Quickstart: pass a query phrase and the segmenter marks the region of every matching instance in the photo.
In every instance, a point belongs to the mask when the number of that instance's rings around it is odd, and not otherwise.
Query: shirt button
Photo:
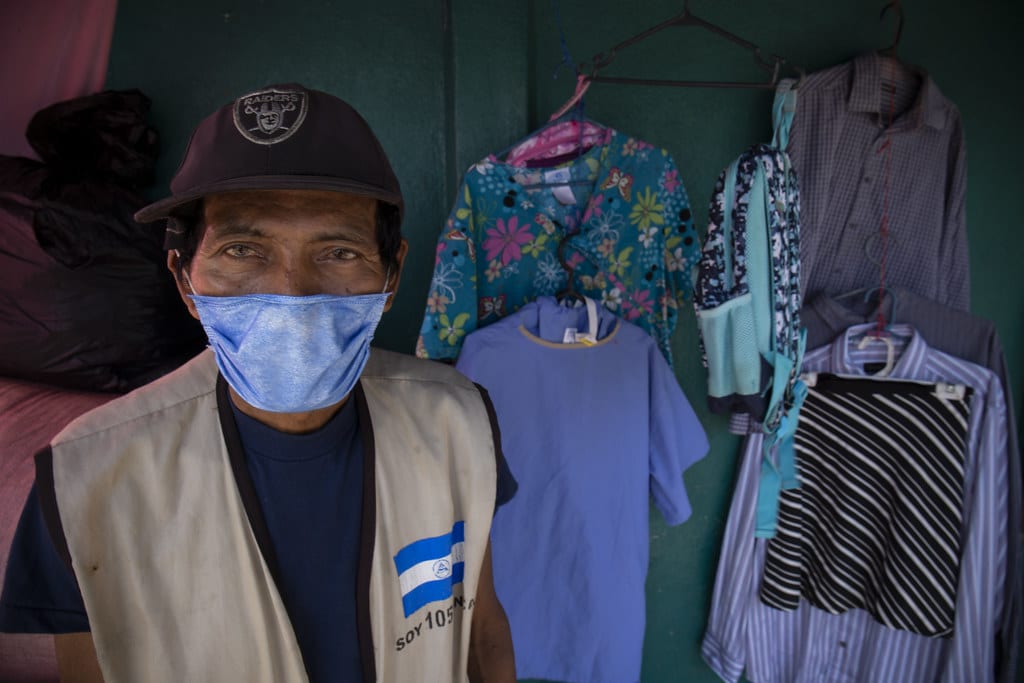
[[[839,640],[838,645],[840,648],[845,648],[848,646],[847,645],[846,641],[840,641]]]
[[[867,176],[863,177],[862,182],[865,184],[869,184],[872,182],[872,178],[870,176]]]

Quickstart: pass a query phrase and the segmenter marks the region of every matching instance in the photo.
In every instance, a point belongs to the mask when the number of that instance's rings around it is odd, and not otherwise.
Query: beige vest
[[[308,680],[290,621],[258,543],[233,474],[218,411],[217,368],[209,350],[169,376],[80,417],[51,442],[54,492],[69,553],[89,617],[100,666],[108,683],[162,681],[276,683]],[[369,607],[369,623],[360,623],[360,633],[371,635],[376,679],[382,681],[465,680],[472,609],[495,501],[495,448],[488,410],[477,388],[449,367],[375,349],[353,396],[359,409],[367,466],[372,460],[375,489],[364,501],[364,519],[375,515],[374,545],[361,553],[369,578],[360,585],[359,601]],[[464,582],[453,585],[453,597],[428,603],[405,617],[395,555],[414,542],[448,533],[458,521],[464,521]],[[459,558],[457,552],[437,566],[438,576],[447,576]]]

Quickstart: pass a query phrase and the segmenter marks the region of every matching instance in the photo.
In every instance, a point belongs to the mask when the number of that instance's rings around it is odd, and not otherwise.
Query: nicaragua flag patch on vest
[[[462,583],[464,571],[464,520],[455,523],[450,533],[446,533],[439,536],[417,540],[405,546],[393,557],[398,575],[405,616],[409,616],[428,603],[446,599],[452,596],[452,589],[455,584]]]

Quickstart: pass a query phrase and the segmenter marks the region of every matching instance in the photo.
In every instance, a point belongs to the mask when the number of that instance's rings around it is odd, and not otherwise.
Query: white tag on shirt
[[[562,343],[569,344],[577,342],[577,328],[566,328],[564,332],[563,337]]]
[[[934,393],[936,397],[942,400],[963,400],[966,394],[966,385],[939,382],[935,384],[935,389]]]
[[[565,205],[573,205],[577,203],[575,196],[570,186],[566,185],[558,185],[561,183],[567,183],[571,182],[572,176],[569,168],[565,167],[548,170],[544,172],[544,179],[545,183],[558,186],[553,188],[552,193],[556,200]]]
[[[585,297],[585,301],[588,317],[588,332],[586,336],[587,340],[591,343],[596,342],[598,327],[597,303],[590,297]]]
[[[565,185],[553,188],[552,195],[563,205],[574,205],[577,203],[574,194],[569,186]]]
[[[568,183],[571,179],[571,173],[569,168],[564,167],[562,168],[551,169],[544,172],[544,180],[546,184]]]

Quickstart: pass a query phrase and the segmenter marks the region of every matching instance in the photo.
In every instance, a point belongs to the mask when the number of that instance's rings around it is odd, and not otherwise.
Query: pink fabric
[[[520,166],[531,160],[554,158],[575,151],[581,147],[586,148],[596,145],[606,145],[612,130],[585,120],[581,136],[579,121],[569,120],[544,127],[516,145],[506,157],[505,163]]]
[[[4,574],[11,544],[24,502],[34,478],[34,454],[48,443],[53,436],[75,417],[114,398],[115,394],[78,392],[4,378],[0,378],[0,577]],[[0,634],[0,681],[57,681],[52,635]]]
[[[38,111],[56,102],[100,91],[104,86],[116,11],[116,0],[47,0],[43,2],[0,2],[0,91],[3,101],[0,111],[0,155],[37,157],[25,139],[25,130],[30,119]]]

